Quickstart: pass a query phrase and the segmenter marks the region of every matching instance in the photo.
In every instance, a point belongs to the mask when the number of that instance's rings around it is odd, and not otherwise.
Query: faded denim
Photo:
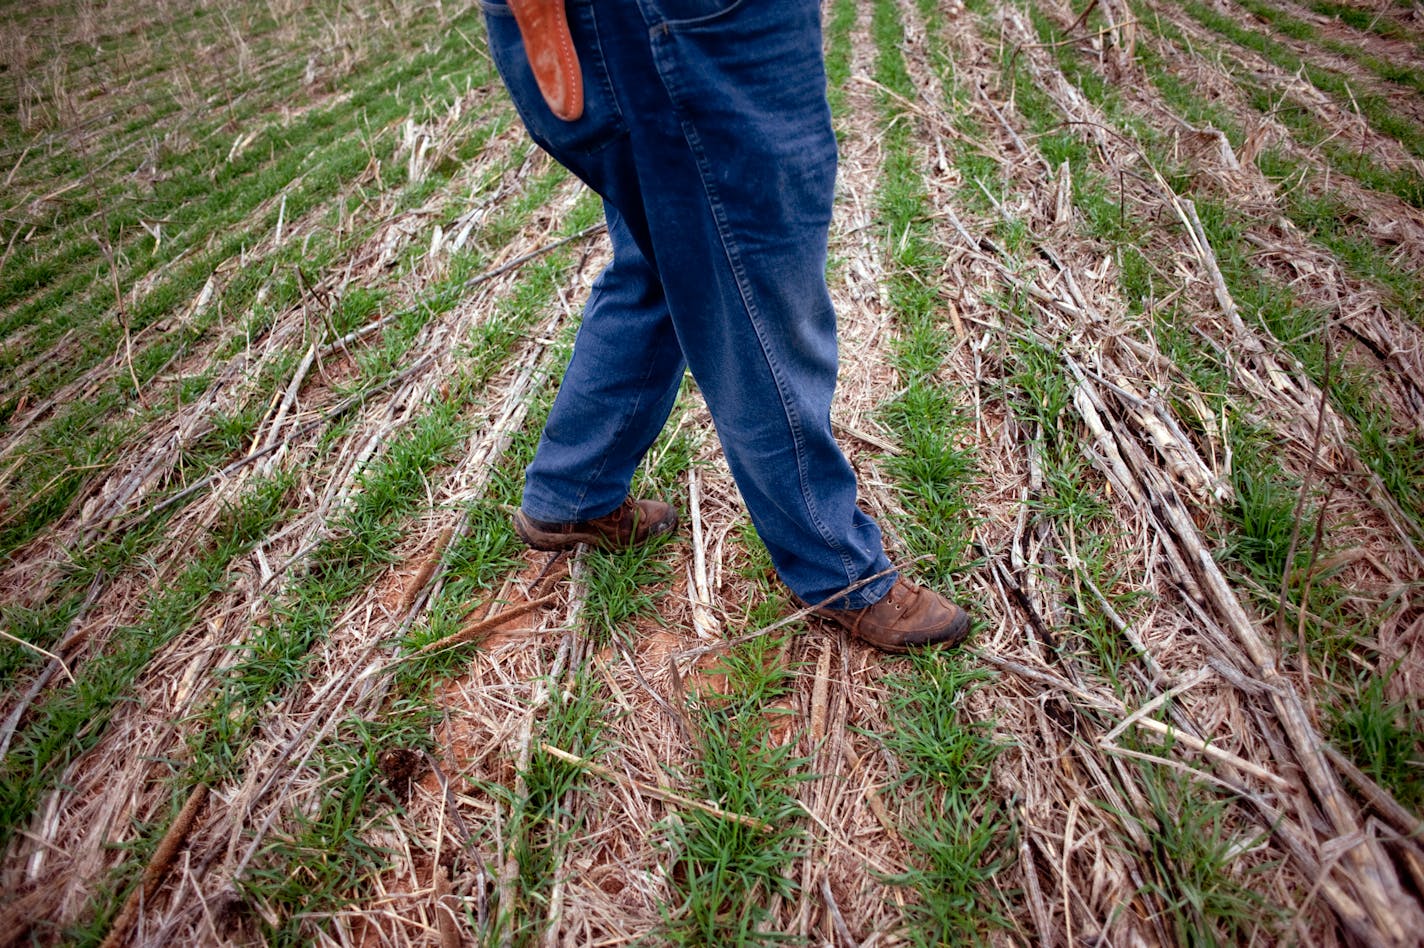
[[[588,519],[610,512],[625,498],[636,467],[667,420],[686,365],[701,388],[741,495],[782,579],[799,598],[814,603],[889,567],[878,526],[857,508],[855,475],[831,433],[830,410],[837,368],[836,319],[824,278],[837,157],[826,94],[818,0],[569,0],[568,12],[585,84],[585,114],[573,123],[554,118],[540,96],[507,5],[483,0],[491,53],[534,140],[603,197],[615,257],[593,286],[571,360],[526,479],[522,507],[530,517],[559,523]],[[892,572],[834,604],[857,609],[881,599],[895,580]]]

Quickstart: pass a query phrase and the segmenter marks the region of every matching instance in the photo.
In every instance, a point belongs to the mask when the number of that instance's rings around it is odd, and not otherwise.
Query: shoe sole
[[[961,644],[968,635],[970,624],[967,613],[961,610],[956,619],[952,621],[946,630],[946,635],[942,638],[927,642],[888,645],[876,643],[857,634],[855,636],[860,641],[874,648],[893,654],[904,654],[930,647],[954,648]]]

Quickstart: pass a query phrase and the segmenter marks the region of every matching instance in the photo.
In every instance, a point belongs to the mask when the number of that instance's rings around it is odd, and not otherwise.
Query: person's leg
[[[895,582],[877,526],[857,508],[855,475],[831,432],[830,407],[836,379],[836,317],[825,285],[824,268],[836,164],[836,148],[826,98],[816,0],[730,3],[705,17],[664,19],[665,14],[716,5],[714,0],[637,0],[643,15],[644,43],[610,52],[610,72],[640,77],[617,88],[634,146],[650,241],[683,351],[706,400],[740,492],[780,575],[797,596],[813,604],[879,573],[885,573],[836,604],[856,609],[881,599]],[[626,10],[626,0],[605,0],[597,9]]]
[[[653,95],[629,113],[633,137],[653,143],[633,152],[639,160],[652,243],[683,351],[705,395],[743,498],[782,578],[802,600],[814,604],[857,582],[865,585],[817,612],[866,642],[890,651],[958,643],[968,631],[968,617],[958,606],[890,570],[877,526],[857,508],[855,476],[831,433],[830,408],[836,377],[836,320],[823,277],[837,156],[826,97],[817,0],[640,0],[666,102]]]
[[[512,14],[506,3],[484,0],[490,51],[527,129],[538,144],[603,196],[618,195],[619,199],[604,206],[615,257],[596,282],[587,303],[573,353],[532,463],[527,470],[522,512],[537,521],[565,525],[600,518],[621,508],[637,465],[660,431],[673,404],[685,368],[659,278],[632,231],[645,232],[630,149],[628,128],[613,89],[592,0],[569,0],[568,19],[583,75],[585,111],[572,123],[553,116],[538,90]],[[629,215],[618,212],[619,203],[628,205]]]
[[[489,3],[492,49],[526,124],[537,141],[618,209],[631,237],[662,283],[679,345],[706,398],[733,475],[777,570],[794,593],[812,603],[883,572],[838,604],[858,608],[882,598],[894,581],[877,526],[857,508],[855,476],[831,433],[829,411],[836,375],[835,317],[823,279],[837,149],[828,118],[817,0],[570,0],[568,10],[585,80],[586,114],[575,123],[560,123],[540,101],[508,18]],[[619,444],[634,448],[651,439],[617,434],[644,428],[621,417],[597,432],[575,424],[542,443],[526,489],[525,512],[542,520],[601,513],[587,501],[616,504],[609,471],[632,471]],[[659,379],[627,376],[630,365],[644,371],[648,339],[631,331],[620,336],[621,347],[579,340],[574,361],[590,371],[572,372],[563,384],[572,396],[567,417],[581,422],[598,401],[582,391],[603,384],[609,396],[624,396]],[[615,324],[640,318],[618,313]]]
[[[685,366],[658,278],[632,238],[622,217],[612,208],[606,209],[615,257],[594,284],[569,364],[544,429],[533,463],[527,468],[522,508],[528,516],[548,522],[574,522],[600,517],[614,510],[625,500],[634,471],[664,425],[675,400]]]

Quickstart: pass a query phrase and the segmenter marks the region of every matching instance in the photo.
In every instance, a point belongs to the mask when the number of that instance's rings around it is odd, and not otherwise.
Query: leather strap
[[[520,32],[528,60],[541,93],[553,114],[564,121],[575,121],[583,115],[584,101],[580,65],[569,29],[564,0],[508,0]]]

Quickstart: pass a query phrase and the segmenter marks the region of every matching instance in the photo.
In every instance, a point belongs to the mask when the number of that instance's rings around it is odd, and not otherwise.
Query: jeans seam
[[[800,419],[787,395],[787,387],[777,362],[771,354],[751,289],[747,283],[738,245],[727,222],[724,208],[709,166],[708,157],[695,124],[684,104],[686,100],[678,77],[678,64],[670,59],[666,45],[669,41],[670,23],[663,21],[654,24],[650,31],[656,71],[675,111],[679,113],[678,122],[696,165],[698,177],[709,205],[714,225],[733,276],[744,312],[766,360],[777,395],[793,438],[799,492],[809,520],[827,547],[840,561],[842,574],[848,586],[860,579],[852,553],[827,526],[812,496],[805,456],[805,440]]]
[[[721,19],[728,18],[739,10],[744,4],[745,0],[732,0],[728,5],[720,10],[698,16],[685,18],[670,18],[664,17],[656,23],[656,27],[663,33],[674,31],[689,31],[716,25]]]
[[[609,449],[604,455],[598,470],[586,479],[575,503],[575,520],[591,519],[581,514],[587,495],[593,484],[599,480],[606,468],[614,447],[619,444],[636,416],[646,394],[647,383],[653,374],[656,366],[649,364],[641,377],[638,393],[629,410],[624,412]],[[587,312],[602,291],[596,286],[584,308]]]
[[[715,185],[709,176],[706,154],[694,124],[684,117],[679,123],[696,161],[698,172],[724,252],[738,289],[744,312],[757,339],[773,380],[778,398],[793,438],[800,496],[810,518],[822,538],[840,559],[848,586],[860,577],[853,575],[854,563],[849,553],[830,530],[820,515],[811,492],[804,455],[805,441],[799,416],[787,396],[785,383],[777,362],[768,346],[751,290],[746,281],[739,247],[726,222],[725,212]],[[679,99],[670,87],[668,91],[675,104]],[[659,72],[668,84],[665,70],[660,67]]]

